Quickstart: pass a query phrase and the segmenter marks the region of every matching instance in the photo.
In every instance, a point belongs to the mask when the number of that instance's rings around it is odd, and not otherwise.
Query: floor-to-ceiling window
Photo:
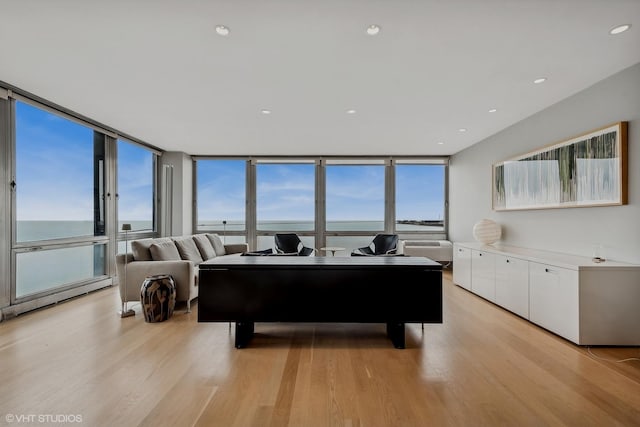
[[[385,161],[375,159],[365,160],[350,159],[348,160],[327,160],[326,165],[326,188],[325,192],[326,216],[326,244],[331,247],[341,247],[346,249],[341,255],[348,254],[354,248],[368,245],[376,233],[383,233],[385,229]]]
[[[156,214],[157,192],[157,157],[160,151],[92,120],[16,88],[8,89],[0,87],[0,209],[0,308],[2,316],[11,316],[111,285],[115,269],[115,254],[123,223],[131,223],[134,237],[157,236]]]
[[[247,160],[226,159],[204,160],[196,162],[196,173],[197,189],[195,198],[197,202],[195,230],[201,232],[215,232],[221,234],[226,243],[245,242],[247,229],[246,218],[247,189],[246,184]]]
[[[15,230],[12,240],[12,252],[14,261],[15,283],[13,299],[18,300],[34,295],[50,292],[54,289],[106,275],[106,245],[108,239],[105,235],[105,135],[67,118],[25,102],[16,101],[14,105],[15,125],[15,164],[14,199]]]
[[[155,207],[154,200],[156,173],[156,156],[153,151],[134,143],[118,138],[117,146],[118,214],[118,229],[121,230],[123,224],[130,224],[132,232],[141,231],[155,231]]]
[[[313,235],[315,228],[315,165],[314,161],[303,163],[297,163],[278,161],[258,161],[256,165],[256,191],[257,245],[258,249],[265,249],[274,247],[273,234],[280,232],[294,232],[298,234],[305,246],[315,247],[315,239]]]
[[[446,188],[447,158],[389,157],[357,158],[291,158],[281,159],[253,157],[242,160],[196,158],[195,194],[197,209],[195,228],[198,232],[213,231],[237,238],[245,239],[253,250],[273,247],[273,235],[278,232],[296,232],[307,247],[314,247],[324,254],[332,251],[320,251],[322,246],[340,247],[345,249],[336,251],[336,255],[349,255],[352,249],[369,245],[376,233],[398,233],[402,238],[439,239],[446,238]]]
[[[410,160],[395,162],[395,228],[397,232],[443,232],[445,228],[445,164],[432,164],[414,163]]]
[[[326,169],[326,231],[384,231],[385,225],[385,164],[363,165],[357,165],[328,162]]]
[[[155,194],[157,177],[156,171],[157,165],[157,156],[156,152],[133,142],[123,139],[117,139],[117,212],[118,224],[117,229],[119,233],[118,253],[130,252],[130,248],[126,246],[130,240],[156,234],[157,230]],[[125,223],[131,227],[126,233],[122,231]]]

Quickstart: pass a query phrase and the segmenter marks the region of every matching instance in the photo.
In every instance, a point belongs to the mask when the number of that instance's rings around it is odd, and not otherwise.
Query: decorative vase
[[[489,219],[482,219],[474,225],[473,230],[473,234],[475,239],[480,242],[486,244],[492,244],[499,240],[501,236],[501,227],[495,222]]]
[[[176,296],[175,283],[171,275],[154,275],[146,278],[143,283],[141,289],[141,302],[143,314],[146,322],[151,323],[162,322],[170,318],[173,312],[175,306]]]

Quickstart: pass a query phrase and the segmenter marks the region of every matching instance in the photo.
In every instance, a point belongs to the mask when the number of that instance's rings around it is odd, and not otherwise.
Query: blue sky
[[[17,220],[93,220],[93,130],[20,102],[16,102],[16,179],[17,187],[16,198]]]
[[[133,221],[152,221],[153,217],[153,153],[134,144],[119,139],[118,144],[118,192],[119,196],[118,203],[120,222]]]
[[[92,221],[94,211],[93,130],[81,125],[21,102],[16,102],[16,144],[17,220],[79,220]],[[119,205],[124,220],[151,220],[153,214],[152,201],[152,152],[129,143],[118,141],[120,173],[118,177]]]
[[[93,220],[93,130],[21,102],[16,102],[17,220]],[[315,190],[315,164],[290,164],[265,163],[257,165],[257,207],[258,221],[312,221],[314,216]],[[326,167],[327,221],[382,221],[384,217],[384,165],[330,165]],[[210,220],[245,221],[245,160],[240,160],[198,161],[198,218],[200,222]],[[441,219],[443,215],[444,185],[444,165],[396,165],[396,219]],[[131,143],[118,141],[119,176],[118,182],[120,222],[129,221],[151,220],[153,212],[152,201],[152,153]]]
[[[315,168],[313,164],[268,164],[257,164],[257,205],[258,221],[284,220],[289,221],[301,220],[312,221],[314,216],[315,190],[314,176]],[[384,167],[380,165],[338,165],[326,167],[327,221],[382,221],[384,217]],[[226,220],[231,221],[244,221],[245,203],[245,160],[240,160],[198,161],[198,222]],[[444,165],[399,165],[396,169],[397,192],[396,190],[397,219],[439,219],[443,218],[444,182]]]
[[[396,165],[396,220],[411,219],[444,219],[444,165],[405,165]]]

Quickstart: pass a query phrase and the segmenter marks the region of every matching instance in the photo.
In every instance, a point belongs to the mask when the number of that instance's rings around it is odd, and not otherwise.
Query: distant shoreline
[[[443,220],[397,220],[398,225],[399,224],[421,225],[428,226],[441,226],[444,224]]]
[[[17,220],[17,242],[35,241],[85,236],[93,236],[95,232],[93,220]],[[352,232],[357,231],[367,235],[374,231],[384,230],[384,221],[367,221],[339,220],[326,222],[327,232]],[[258,231],[273,231],[292,232],[301,231],[308,232],[314,230],[314,221],[279,220],[281,221],[263,220],[258,222]],[[415,220],[398,220],[399,231],[438,232],[443,231],[443,220]],[[232,233],[243,231],[246,225],[243,221],[237,221],[227,220],[226,226],[222,222],[204,220],[198,223],[197,228],[201,231],[220,231]],[[136,220],[121,220],[120,224],[126,222],[132,224],[133,232],[152,231],[152,221]]]

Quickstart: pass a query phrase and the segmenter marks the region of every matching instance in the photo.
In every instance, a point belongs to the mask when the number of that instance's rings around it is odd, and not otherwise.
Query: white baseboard
[[[113,282],[112,278],[108,278],[99,281],[90,283],[60,292],[9,306],[0,309],[0,321],[8,320],[20,314],[58,303],[81,295],[87,294],[96,290],[112,286]]]

